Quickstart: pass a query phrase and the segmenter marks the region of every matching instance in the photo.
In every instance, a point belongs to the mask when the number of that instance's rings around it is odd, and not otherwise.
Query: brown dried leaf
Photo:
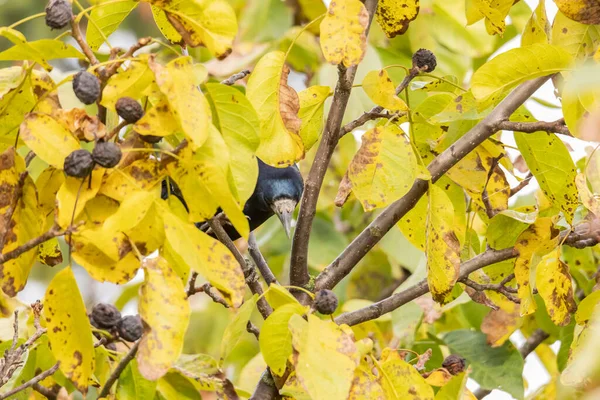
[[[580,23],[591,25],[600,24],[600,0],[554,0],[559,10],[569,18]]]
[[[294,89],[287,84],[290,71],[289,66],[284,65],[280,80],[280,113],[284,123],[288,130],[297,134],[300,132],[301,121],[298,115],[300,104],[298,94]]]
[[[487,335],[487,343],[493,347],[497,347],[502,345],[522,323],[522,320],[519,315],[519,306],[513,303],[514,307],[512,312],[508,312],[502,309],[494,310],[491,311],[485,316],[481,325],[481,331]]]
[[[338,192],[334,200],[335,205],[338,207],[342,207],[348,199],[352,190],[352,185],[348,177],[348,173],[346,172],[339,186]]]
[[[89,116],[86,111],[82,109],[75,108],[65,111],[64,109],[58,108],[51,115],[60,122],[72,133],[80,140],[89,142],[104,138],[106,135],[106,126],[101,122],[97,116]]]

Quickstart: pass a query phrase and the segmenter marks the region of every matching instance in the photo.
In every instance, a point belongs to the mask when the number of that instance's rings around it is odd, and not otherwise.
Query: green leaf
[[[175,371],[170,371],[157,381],[156,391],[160,394],[161,398],[168,400],[176,400],[180,399],[185,400],[201,400],[201,396],[196,383],[190,378]]]
[[[215,391],[218,384],[220,384],[221,380],[218,376],[220,372],[217,360],[215,360],[212,356],[205,354],[193,354],[195,355],[182,354],[179,359],[173,367],[173,369],[190,378],[194,379],[202,390]]]
[[[190,308],[183,283],[170,267],[165,259],[161,257],[146,259],[141,263],[145,274],[144,284],[140,288],[139,311],[140,315],[149,328],[142,338],[137,355],[138,368],[143,377],[150,380],[156,380],[164,376],[179,357],[183,349],[184,337],[190,320]]]
[[[50,39],[43,39],[38,41],[28,42],[25,46],[25,44],[16,45],[0,53],[0,60],[4,60],[8,61],[13,60],[32,60],[32,51],[36,52],[38,57],[40,56],[47,60],[71,58],[85,59],[85,56],[79,51],[72,46],[56,40]]]
[[[57,274],[51,281],[46,290],[43,311],[46,323],[47,332],[53,355],[59,363],[59,368],[83,394],[88,391],[88,381],[92,375],[94,367],[94,348],[91,328],[84,304],[71,268],[67,267]]]
[[[258,175],[258,166],[255,154],[260,142],[259,137],[260,126],[258,117],[252,105],[243,93],[232,87],[216,83],[206,83],[206,95],[212,109],[213,121],[216,127],[221,133],[230,153],[230,162],[232,175],[240,202],[244,204],[253,193]]]
[[[298,300],[285,288],[275,283],[271,283],[271,284],[264,294],[265,298],[271,307],[275,310],[283,306],[291,304],[299,304]]]
[[[246,331],[247,324],[256,306],[256,303],[259,295],[255,294],[240,307],[233,319],[226,328],[222,338],[220,352],[220,363],[222,364],[227,357],[238,343],[242,336]]]
[[[490,247],[498,250],[510,247],[514,245],[518,237],[531,223],[535,222],[537,215],[537,211],[529,212],[521,212],[514,210],[504,210],[495,215],[490,221],[486,233],[486,238]]]
[[[86,41],[92,50],[97,51],[104,42],[103,34],[106,38],[117,30],[119,26],[132,10],[137,6],[138,2],[131,0],[124,0],[117,2],[110,2],[106,4],[101,3],[94,7],[90,15],[86,36]]]
[[[330,95],[331,89],[327,86],[312,86],[298,93],[300,105],[298,116],[301,120],[300,135],[306,151],[310,150],[320,137],[323,130],[324,121],[323,118],[325,102]]]
[[[156,390],[157,382],[148,380],[143,377],[139,371],[136,359],[132,360],[123,371],[119,377],[116,389],[116,395],[119,400],[126,400],[149,399],[153,398]]]
[[[287,4],[278,0],[249,0],[240,18],[240,35],[245,42],[268,42],[281,39],[289,28],[293,25],[293,11]]]
[[[296,314],[301,315],[305,313],[305,309],[300,303],[291,303],[282,306],[275,310],[265,321],[261,328],[259,339],[259,343],[262,355],[266,363],[276,375],[282,376],[286,369],[287,360],[292,353],[292,335],[288,327],[288,323],[291,317]]]
[[[527,47],[513,49],[500,54],[483,65],[474,73],[471,84],[471,89],[479,104],[481,109],[496,103],[512,88],[526,81],[537,77],[549,75],[569,69],[573,61],[573,57],[563,49],[556,46],[538,43]]]
[[[577,189],[575,183],[577,169],[565,145],[554,133],[538,132],[530,134],[515,132],[515,141],[523,157],[544,193],[551,203],[559,207],[563,212],[568,223],[572,224],[574,214],[579,202]]]
[[[524,362],[516,348],[508,342],[500,347],[492,348],[486,343],[486,335],[480,332],[465,330],[456,330],[445,335],[444,340],[453,354],[461,354],[474,369],[470,377],[485,389],[499,389],[505,391],[518,399],[524,399],[524,388],[522,374]]]

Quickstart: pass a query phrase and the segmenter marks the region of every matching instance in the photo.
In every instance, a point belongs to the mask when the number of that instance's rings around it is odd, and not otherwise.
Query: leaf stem
[[[296,36],[292,41],[285,54],[284,61],[284,63],[287,58],[291,50],[299,38],[306,30],[309,26],[325,17],[326,13],[323,13],[305,25],[304,25]]]
[[[14,23],[7,28],[12,29],[24,23],[37,18],[44,17],[46,14],[46,12],[42,12],[27,17],[20,20]]]

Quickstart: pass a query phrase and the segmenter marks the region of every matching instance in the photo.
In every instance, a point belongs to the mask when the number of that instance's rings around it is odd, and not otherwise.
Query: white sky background
[[[87,302],[113,302],[124,287],[106,283],[100,283],[91,279],[80,267],[74,270],[80,287]],[[531,394],[549,381],[550,377],[536,355],[532,353],[525,362],[524,375],[528,385],[526,395]],[[562,117],[561,109],[553,109],[545,107],[534,101],[528,101],[527,106],[537,119],[547,121],[553,121]],[[30,303],[42,297],[45,291],[44,284],[32,280],[17,297],[26,303]],[[111,43],[116,46],[125,47],[131,46],[137,39],[132,32],[120,30],[111,36]],[[554,95],[552,82],[549,81],[536,92],[535,96],[558,106],[559,102]],[[584,150],[585,146],[580,140],[568,138],[567,142],[573,147],[574,151],[573,155],[576,161],[585,154]],[[495,390],[485,399],[492,400],[509,400],[513,397],[501,391]],[[553,21],[557,8],[553,1],[545,0],[549,20]],[[520,46],[520,35],[501,48],[499,53]],[[523,343],[525,339],[519,331],[511,336],[511,341],[517,346]],[[137,312],[137,305],[133,301],[124,309],[124,314],[133,314]],[[537,183],[533,181],[522,191],[523,195],[537,190]],[[504,133],[503,138],[504,143],[515,145],[512,134]],[[538,4],[538,0],[524,0],[533,10]],[[468,386],[471,390],[476,390],[477,384],[470,379]],[[130,284],[140,282],[143,278],[141,272]],[[552,347],[554,351],[558,352],[559,344],[557,341]],[[517,182],[509,176],[510,185],[514,186]],[[291,85],[301,84],[299,79]],[[289,81],[295,80],[292,73]],[[330,0],[324,0],[327,5]]]

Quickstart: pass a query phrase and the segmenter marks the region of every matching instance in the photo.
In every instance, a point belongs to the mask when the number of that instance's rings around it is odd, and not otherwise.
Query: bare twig
[[[30,386],[36,391],[46,397],[46,399],[51,400],[56,400],[57,398],[57,394],[52,390],[38,383],[34,383],[34,384]]]
[[[131,348],[127,354],[121,360],[115,369],[111,374],[107,380],[104,386],[98,395],[98,399],[100,399],[108,396],[113,385],[117,380],[128,364],[135,356],[137,352],[140,343],[139,339]]]
[[[76,40],[81,49],[92,65],[96,65],[100,62],[98,60],[91,49],[83,37],[79,24],[79,22],[74,15],[71,21],[72,32],[71,33],[72,37]]]
[[[225,308],[229,308],[229,305],[221,295],[217,292],[212,291],[213,287],[210,283],[207,282],[198,287],[196,285],[196,281],[198,276],[198,272],[192,272],[190,279],[189,285],[186,293],[188,298],[193,295],[197,293],[203,292],[207,294],[213,301],[224,306]]]
[[[130,47],[124,55],[120,58],[124,61],[120,62],[116,62],[111,64],[106,68],[105,73],[103,79],[105,80],[112,76],[125,61],[133,56],[135,52],[153,42],[151,37],[146,37],[144,38],[140,38],[137,43]]]
[[[231,85],[235,84],[235,82],[244,78],[248,75],[250,74],[250,70],[246,69],[239,72],[220,82],[222,84],[231,86]]]
[[[304,287],[310,280],[307,261],[309,239],[313,220],[315,216],[317,202],[326,171],[340,136],[341,125],[352,88],[356,72],[358,66],[353,66],[347,69],[339,64],[338,69],[338,78],[332,102],[322,137],[309,173],[305,183],[304,193],[302,199],[299,212],[297,225],[293,237],[290,266],[290,285]],[[367,0],[364,5],[369,13],[369,25],[366,32],[367,35],[377,6],[378,0]]]
[[[524,188],[528,185],[533,177],[533,175],[530,171],[528,174],[516,187],[512,188],[509,196],[511,197],[515,195]]]
[[[0,233],[0,249],[3,249],[5,244],[7,234],[10,229],[11,224],[10,223],[16,209],[18,205],[19,199],[21,198],[25,181],[28,175],[27,171],[20,174],[11,202],[8,209],[4,215],[4,221],[2,225],[4,229]]]
[[[9,398],[15,394],[28,388],[34,385],[48,377],[52,375],[57,371],[59,367],[59,363],[58,362],[49,369],[37,375],[28,381],[17,387],[11,390],[0,395],[0,400]]]
[[[265,259],[260,251],[255,235],[251,232],[249,237],[248,244],[248,251],[250,255],[264,279],[268,286],[273,283],[278,283],[276,278],[267,263]]]
[[[354,267],[408,211],[412,209],[421,197],[426,193],[429,182],[417,179],[407,194],[389,206],[374,219],[350,244],[316,279],[316,290],[332,288],[351,271]],[[523,83],[507,96],[490,114],[442,153],[432,161],[428,167],[433,183],[437,180],[465,156],[497,131],[500,123],[504,121],[540,87],[551,77],[545,76]]]
[[[32,249],[42,243],[52,238],[65,235],[74,229],[70,227],[65,230],[60,230],[58,225],[55,225],[46,232],[39,236],[30,240],[22,245],[9,252],[0,255],[0,264],[18,257],[22,254]]]
[[[209,220],[208,224],[219,240],[227,247],[239,264],[245,276],[246,282],[252,293],[261,295],[264,292],[256,274],[256,271],[250,261],[247,261],[241,254],[225,231],[217,217]],[[265,320],[273,311],[271,307],[263,297],[257,302],[257,308]]]
[[[502,154],[496,158],[493,158],[488,172],[486,181],[483,190],[482,196],[482,200],[485,206],[485,210],[487,215],[490,219],[494,217],[497,212],[491,203],[487,189],[490,180],[497,166],[499,161],[504,155]]]
[[[121,129],[130,124],[129,123],[128,121],[123,120],[116,126],[115,126],[107,136],[105,140],[106,141],[110,141],[113,137],[119,133]]]
[[[531,122],[523,122],[503,121],[499,124],[498,129],[501,130],[514,131],[526,133],[532,133],[542,131],[561,134],[569,136],[573,136],[566,125],[564,119],[560,119],[552,122],[541,121]]]
[[[493,284],[481,284],[471,280],[471,279],[464,277],[461,282],[479,292],[482,292],[488,290],[497,292],[505,296],[506,298],[515,303],[520,303],[520,299],[513,295],[517,290],[510,287],[506,287],[503,283]]]

